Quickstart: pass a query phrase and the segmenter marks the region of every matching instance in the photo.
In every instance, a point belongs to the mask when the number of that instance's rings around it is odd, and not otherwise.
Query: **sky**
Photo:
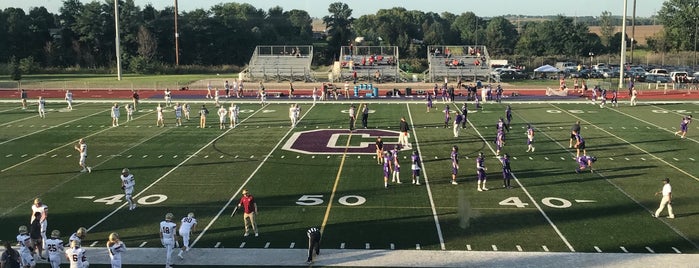
[[[344,1],[353,11],[353,17],[357,18],[367,14],[374,14],[380,9],[388,9],[394,7],[403,7],[408,10],[420,10],[424,12],[430,12],[441,13],[446,11],[456,14],[471,11],[481,17],[491,17],[508,14],[533,16],[546,15],[583,16],[598,16],[604,11],[609,11],[614,15],[622,15],[624,0],[489,0],[485,1],[463,0],[355,0]],[[327,10],[330,4],[340,0],[258,0],[236,1],[212,0],[178,0],[178,6],[181,12],[190,11],[199,8],[208,9],[215,5],[226,2],[248,3],[257,8],[267,10],[275,6],[280,6],[285,10],[299,9],[307,11],[311,17],[321,18],[329,14]],[[0,0],[0,10],[9,7],[21,8],[27,11],[33,7],[45,6],[49,12],[57,13],[64,0]],[[649,17],[656,14],[666,0],[636,0],[636,13],[638,17]],[[134,0],[137,6],[143,7],[149,3],[157,9],[161,9],[167,6],[174,6],[174,0]],[[631,16],[633,0],[628,0],[627,16]],[[90,2],[94,0],[79,0],[83,2]]]

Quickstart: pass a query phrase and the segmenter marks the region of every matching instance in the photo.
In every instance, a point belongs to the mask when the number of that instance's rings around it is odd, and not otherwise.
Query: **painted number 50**
[[[323,195],[302,195],[296,202],[296,204],[306,206],[310,206],[319,205],[324,202]],[[339,203],[346,206],[356,206],[364,204],[366,202],[366,198],[356,195],[346,195],[348,196],[343,196],[338,199]]]

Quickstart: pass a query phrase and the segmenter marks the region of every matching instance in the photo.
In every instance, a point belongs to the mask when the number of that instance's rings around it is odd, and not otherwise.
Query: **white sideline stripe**
[[[132,196],[135,198],[139,196],[155,185],[166,177],[180,167],[185,163],[196,155],[233,129],[229,129],[224,132],[203,146],[193,154],[186,158],[181,162],[160,177],[142,190],[138,193]],[[104,217],[87,229],[89,231],[97,226],[113,215],[117,212],[124,207],[128,205],[128,202],[126,202],[116,208],[110,213]],[[254,113],[253,113],[241,122],[241,123],[265,108],[267,106],[264,106]],[[164,128],[168,130],[175,128]],[[191,247],[193,247],[196,240],[195,240]],[[199,235],[203,234],[203,232]]]
[[[437,212],[430,185],[429,178],[427,174],[427,169],[424,168],[424,162],[417,135],[413,122],[413,120],[409,105],[406,104],[407,109],[414,140],[416,148],[420,157],[420,162],[421,167],[423,167],[422,171],[423,175],[423,180],[426,186],[425,187],[427,191],[433,216],[441,250],[446,250],[446,247],[442,231]]]
[[[597,128],[602,131],[620,140],[625,142],[631,146],[670,166],[699,182],[699,178],[690,174],[666,161],[635,145],[622,138],[611,133],[571,113],[566,110],[561,109],[555,105],[551,104],[554,107],[579,120]],[[622,189],[617,185],[608,179],[600,172],[596,172],[594,173],[603,178],[631,200],[647,211],[653,213],[655,209],[646,207],[642,203],[638,201],[629,194]],[[699,249],[699,245],[689,238],[683,233],[678,229],[671,225],[666,221],[662,221],[665,225],[687,241],[688,243],[692,244],[695,248]]]
[[[519,180],[513,171],[511,174],[516,183],[520,186],[520,188],[530,200],[546,220],[553,229],[558,235],[560,239],[564,242],[571,252],[575,252],[574,248],[567,239],[562,233],[551,219],[541,207],[539,204]],[[485,143],[494,155],[495,151],[492,147],[491,143],[487,141],[476,127],[471,121],[467,121],[471,127],[477,134]],[[459,108],[455,105],[457,104],[453,104],[457,109]],[[522,117],[518,115],[518,117]],[[547,249],[544,250],[548,251]]]
[[[29,158],[24,161],[18,163],[14,165],[1,170],[0,169],[0,173],[1,173],[16,167],[22,165],[35,159],[62,148],[66,146],[69,146],[75,144],[75,140],[71,142],[57,147],[53,149],[40,154],[38,154],[31,158]],[[83,138],[88,138],[102,133],[110,129],[105,129],[96,132],[92,134],[86,136]],[[147,113],[137,118],[145,117],[151,113]],[[54,155],[50,157],[55,157],[55,155]]]
[[[88,115],[79,117],[73,120],[72,120],[56,125],[46,128],[38,130],[34,132],[30,133],[20,136],[1,142],[0,141],[0,145],[2,145],[19,139],[39,133],[48,130],[67,124],[87,118],[102,113],[107,112],[105,111],[101,111]]]
[[[193,247],[203,236],[207,231],[229,206],[247,184],[265,163],[271,154],[271,153],[275,151],[289,135],[295,128],[290,128],[287,132],[279,141],[271,151],[265,156],[257,167],[250,175],[241,185],[238,189],[229,199],[226,203],[199,234],[196,238],[192,243],[191,247]],[[241,122],[241,123],[266,108],[270,104],[267,104],[254,113],[253,113]],[[316,106],[311,106],[297,122],[301,122],[305,116]],[[208,144],[210,144],[217,140],[218,138],[213,140]]]

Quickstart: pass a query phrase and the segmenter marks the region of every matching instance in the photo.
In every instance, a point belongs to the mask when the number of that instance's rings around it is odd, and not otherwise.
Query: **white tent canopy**
[[[544,73],[549,72],[559,72],[560,70],[550,65],[544,65],[539,67],[535,69],[534,68],[534,72]]]

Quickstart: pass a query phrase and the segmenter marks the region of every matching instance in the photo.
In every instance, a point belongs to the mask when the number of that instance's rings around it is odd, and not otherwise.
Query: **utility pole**
[[[174,21],[175,41],[175,46],[176,62],[177,67],[179,64],[179,42],[178,23],[178,1],[176,0],[173,2],[175,3],[174,8]]]
[[[619,83],[618,88],[620,89],[624,87],[624,70],[625,66],[626,48],[626,39],[625,41],[626,33],[626,29],[627,7],[627,0],[623,0],[623,9],[622,22],[621,45],[620,66]]]
[[[630,48],[631,56],[630,60],[633,65],[634,62],[634,52],[635,32],[635,27],[636,7],[636,0],[633,1],[632,16],[632,31]]]
[[[122,79],[121,61],[120,52],[120,38],[119,21],[119,17],[118,0],[114,0],[115,28],[115,40],[117,69],[117,78],[120,82]]]

